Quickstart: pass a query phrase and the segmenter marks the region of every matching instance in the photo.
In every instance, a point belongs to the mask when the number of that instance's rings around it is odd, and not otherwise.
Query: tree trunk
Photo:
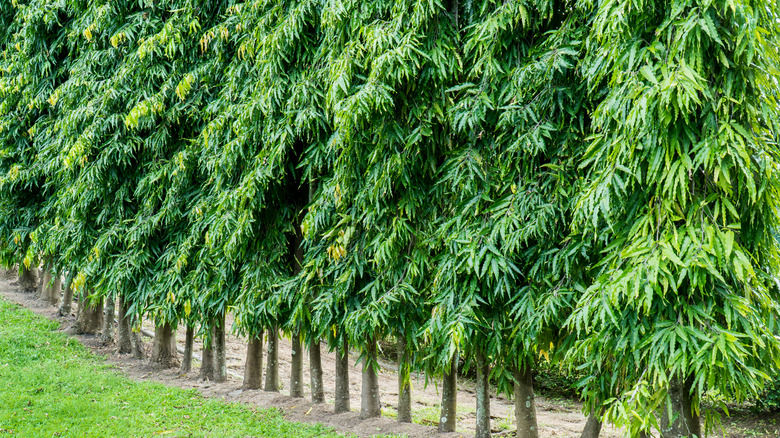
[[[219,383],[227,381],[226,348],[226,334],[225,313],[223,312],[217,319],[216,323],[214,325],[214,342],[215,364],[215,372],[214,381]]]
[[[524,366],[513,370],[514,378],[514,396],[516,424],[516,438],[539,438],[538,430],[534,392],[533,385],[533,378],[532,365],[529,363]]]
[[[261,331],[260,333],[252,336],[250,336],[248,344],[243,387],[244,390],[256,390],[262,388],[263,346],[263,332]]]
[[[321,348],[319,339],[315,340],[311,340],[309,346],[310,370],[311,395],[313,403],[324,403],[323,371],[321,361]]]
[[[35,293],[38,289],[38,282],[37,273],[35,268],[26,268],[23,263],[20,266],[20,270],[18,283],[20,288],[21,292],[28,293]]]
[[[64,289],[63,295],[59,310],[59,315],[65,317],[70,316],[72,312],[73,292],[71,285],[72,281],[70,280],[66,280],[66,285]]]
[[[115,297],[107,297],[105,303],[103,315],[103,326],[101,338],[102,344],[108,345],[114,342],[115,305]]]
[[[397,409],[397,422],[412,423],[411,404],[411,392],[410,365],[407,351],[407,344],[404,336],[399,336],[397,344],[398,370],[398,389],[399,397]]]
[[[455,432],[456,428],[457,414],[457,383],[458,355],[456,354],[452,357],[449,369],[443,374],[442,391],[442,402],[440,419],[438,431],[442,433],[451,432]]]
[[[669,417],[669,409],[664,409],[661,417],[662,438],[702,437],[699,416],[693,412],[692,405],[691,391],[693,387],[693,376],[690,377],[681,383],[678,379],[674,379],[671,383],[669,391],[669,395],[672,405],[671,407],[673,419]]]
[[[118,324],[117,343],[117,353],[122,354],[133,353],[133,345],[131,337],[131,330],[130,317],[126,315],[128,309],[123,295],[119,295],[119,302]]]
[[[214,330],[213,325],[207,328],[211,334],[204,339],[202,354],[202,360],[199,379],[213,381],[215,377],[214,342]]]
[[[38,285],[39,285],[35,293],[35,298],[39,300],[43,300],[46,292],[45,290],[47,286],[51,281],[51,275],[48,269],[48,263],[44,263],[44,265],[38,272],[39,280]]]
[[[135,314],[128,315],[129,307],[127,302],[123,295],[119,296],[119,318],[118,349],[120,353],[132,352],[134,358],[140,360],[145,359],[144,345],[138,330],[136,330],[137,318]]]
[[[44,269],[43,276],[43,282],[40,299],[54,306],[58,306],[60,301],[61,285],[61,281],[59,275],[52,273],[53,266],[51,263],[47,263]]]
[[[268,332],[268,356],[265,382],[264,387],[265,391],[272,392],[279,392],[278,377],[278,327],[273,327],[271,331]]]
[[[349,345],[345,335],[343,342],[343,349],[336,348],[335,390],[334,413],[350,412],[349,380]]]
[[[132,353],[134,358],[140,360],[145,359],[145,351],[143,342],[141,337],[139,333],[133,330],[131,331]]]
[[[477,373],[476,386],[476,429],[475,438],[490,438],[491,434],[490,417],[490,403],[489,380],[489,364],[484,354],[479,350],[476,355],[476,369]]]
[[[366,419],[381,416],[381,406],[377,371],[376,367],[377,351],[377,342],[373,337],[369,337],[367,341],[367,350],[363,362],[362,381],[361,410],[360,419]]]
[[[155,335],[151,358],[151,362],[160,364],[165,368],[172,368],[180,366],[177,356],[175,337],[175,332],[170,323],[155,326]]]
[[[598,412],[591,412],[588,418],[586,425],[581,434],[581,438],[598,438],[599,436],[602,425]]]
[[[191,371],[192,365],[193,350],[194,340],[194,325],[187,325],[186,328],[185,345],[183,357],[180,372],[181,375],[185,375]]]
[[[304,396],[303,385],[303,351],[300,334],[297,330],[293,332],[291,339],[291,364],[290,387],[290,396],[296,398],[301,398]]]
[[[103,323],[103,301],[102,299],[93,304],[89,304],[86,291],[84,292],[79,301],[79,309],[76,324],[76,330],[78,334],[90,334],[95,335],[99,333]]]

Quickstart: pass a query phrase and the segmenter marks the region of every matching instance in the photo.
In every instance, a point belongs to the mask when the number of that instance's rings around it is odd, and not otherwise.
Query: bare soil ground
[[[308,399],[287,397],[289,383],[291,347],[288,339],[280,338],[279,365],[281,393],[266,392],[261,390],[241,391],[242,378],[246,352],[246,339],[230,334],[227,340],[228,381],[220,384],[197,380],[199,361],[193,360],[193,371],[184,376],[174,369],[161,369],[143,360],[135,360],[129,355],[117,355],[113,346],[103,345],[98,336],[75,335],[83,344],[104,357],[133,380],[152,381],[178,387],[198,390],[202,395],[267,408],[271,407],[281,409],[290,421],[317,422],[330,426],[341,432],[362,436],[381,434],[398,434],[410,437],[439,437],[443,438],[473,436],[476,420],[475,411],[476,399],[474,382],[464,379],[459,380],[457,433],[441,434],[436,432],[441,395],[439,381],[429,379],[427,385],[423,375],[412,376],[413,415],[419,424],[401,424],[392,419],[398,399],[397,376],[392,363],[384,363],[379,376],[383,418],[359,420],[361,365],[356,363],[356,356],[351,356],[350,387],[352,413],[333,414],[335,374],[335,354],[323,348],[322,361],[326,404],[312,404]],[[564,399],[552,399],[536,396],[539,431],[541,437],[579,437],[586,421],[580,402]],[[51,319],[60,321],[62,331],[69,331],[75,322],[76,302],[72,316],[60,317],[56,308],[37,300],[33,295],[20,293],[13,278],[1,278],[0,283],[0,295]],[[717,436],[742,437],[780,437],[780,416],[769,418],[748,415],[735,419],[725,419],[726,434]],[[491,401],[491,416],[494,436],[514,436],[514,414],[512,400],[494,394]],[[624,434],[606,424],[601,433],[603,438],[616,438]],[[309,394],[308,366],[304,368],[305,393]],[[180,348],[184,347],[184,332],[180,329],[177,338]],[[202,344],[196,339],[195,352],[199,356]],[[148,358],[152,342],[147,338],[145,342]],[[145,321],[144,329],[154,331],[153,324]],[[308,364],[308,357],[304,357],[304,364]]]

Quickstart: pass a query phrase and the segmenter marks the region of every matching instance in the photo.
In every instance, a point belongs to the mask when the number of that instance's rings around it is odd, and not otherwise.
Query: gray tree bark
[[[72,312],[73,290],[71,286],[72,280],[70,277],[66,281],[65,287],[63,293],[62,299],[59,310],[59,315],[65,317],[70,316]]]
[[[375,366],[377,357],[377,345],[376,341],[373,337],[369,337],[367,341],[367,350],[363,362],[362,381],[361,410],[360,419],[366,419],[381,416],[381,406],[377,371]]]
[[[514,396],[516,424],[516,438],[539,438],[538,430],[533,382],[533,376],[532,367],[529,363],[524,366],[513,370],[514,378]]]
[[[599,437],[602,426],[598,412],[591,412],[589,416],[585,427],[581,435],[581,438],[597,438]]]
[[[336,348],[335,390],[334,413],[350,412],[349,380],[349,343],[344,335],[342,349]]]
[[[291,341],[291,364],[290,387],[290,396],[296,398],[301,398],[304,396],[303,383],[303,351],[300,334],[297,330],[292,334]]]
[[[278,360],[278,328],[273,326],[273,329],[268,332],[268,352],[266,374],[264,390],[270,392],[279,392]]]
[[[128,308],[123,295],[119,295],[118,327],[117,334],[117,353],[122,354],[128,354],[133,352],[133,343],[131,337],[131,330],[132,330],[130,322],[131,317],[126,315]]]
[[[93,304],[89,303],[87,298],[88,292],[83,292],[79,302],[78,314],[76,322],[76,331],[80,334],[90,334],[95,335],[99,333],[103,323],[103,301],[102,299]]]
[[[402,335],[398,337],[397,346],[398,370],[398,387],[399,397],[397,409],[397,422],[412,423],[411,400],[411,392],[410,365],[407,350],[406,338]]]
[[[456,428],[457,414],[457,382],[458,356],[457,354],[452,357],[449,369],[444,372],[442,386],[442,402],[440,419],[438,431],[442,433],[451,432],[455,432]]]
[[[325,399],[324,395],[323,374],[321,359],[321,350],[320,339],[315,340],[311,340],[309,346],[310,370],[311,396],[313,403],[324,403]]]
[[[115,298],[111,297],[106,297],[104,306],[103,307],[103,331],[100,336],[100,340],[107,345],[114,342],[114,314],[115,310],[114,306]]]
[[[155,336],[152,349],[151,362],[159,364],[166,368],[172,368],[180,366],[177,354],[175,338],[175,332],[170,323],[166,323],[155,326]]]
[[[20,270],[18,283],[20,288],[21,292],[28,293],[35,293],[38,289],[38,278],[37,271],[34,267],[28,268],[25,267],[24,264],[20,264]]]
[[[131,328],[130,337],[132,344],[132,354],[135,359],[140,360],[144,359],[146,356],[145,348],[140,332],[133,329],[138,323],[137,317],[133,316],[130,320],[130,326]]]
[[[243,385],[242,388],[245,390],[257,390],[262,388],[263,358],[263,332],[249,337]]]
[[[194,325],[186,325],[185,345],[184,352],[182,361],[180,369],[180,374],[185,375],[191,371],[192,365],[193,352],[194,340]]]
[[[144,345],[139,332],[134,330],[137,320],[136,315],[128,315],[129,307],[127,302],[123,295],[119,295],[119,302],[118,326],[117,341],[117,351],[121,354],[132,353],[134,358],[140,360],[145,358]]]
[[[214,325],[214,342],[215,364],[215,369],[214,382],[223,382],[227,381],[226,348],[226,332],[225,315],[223,312],[217,319],[216,323]]]
[[[45,265],[43,273],[43,283],[40,295],[41,300],[46,302],[53,306],[58,306],[60,301],[61,287],[61,283],[60,276],[57,274],[52,272],[53,266],[50,262]]]
[[[111,297],[106,297],[105,302],[103,316],[103,325],[101,337],[101,341],[105,344],[108,345],[114,342],[115,305],[115,298]]]
[[[201,367],[199,377],[200,379],[205,380],[214,381],[215,377],[214,343],[214,330],[213,325],[208,328],[210,335],[205,338],[203,345]]]
[[[490,403],[489,380],[489,365],[484,353],[478,351],[476,355],[476,369],[477,373],[476,386],[476,427],[475,438],[490,438],[491,434],[490,417]]]
[[[672,405],[672,414],[673,418],[670,418],[668,409],[664,409],[661,418],[662,438],[702,437],[699,416],[693,412],[691,394],[693,387],[694,378],[691,376],[683,381],[675,378],[671,383],[669,394]]]

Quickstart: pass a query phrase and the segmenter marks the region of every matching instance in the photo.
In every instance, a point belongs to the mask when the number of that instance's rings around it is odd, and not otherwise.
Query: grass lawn
[[[150,382],[134,382],[120,375],[100,357],[94,355],[77,341],[55,331],[59,325],[0,298],[0,436],[41,437],[105,437],[109,436],[222,437],[336,437],[341,436],[323,426],[286,422],[279,411],[255,409],[238,404],[203,398],[195,391],[168,387]]]

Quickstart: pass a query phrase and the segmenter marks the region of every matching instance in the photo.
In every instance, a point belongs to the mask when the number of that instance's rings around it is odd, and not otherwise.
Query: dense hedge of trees
[[[172,367],[179,362],[171,338],[177,326],[187,330],[189,356],[194,335],[205,338],[203,377],[225,380],[224,332],[231,329],[250,338],[245,387],[277,390],[277,347],[279,332],[293,339],[292,396],[302,396],[303,347],[310,349],[313,401],[322,403],[321,346],[339,355],[336,411],[350,410],[345,362],[352,348],[363,363],[362,417],[382,414],[376,379],[378,340],[396,341],[399,353],[399,421],[410,421],[409,373],[413,370],[444,376],[441,431],[454,430],[457,363],[477,369],[477,437],[490,436],[489,381],[516,396],[518,437],[537,436],[531,375],[541,357],[586,374],[579,386],[591,418],[585,435],[596,436],[602,420],[621,426],[632,436],[659,431],[665,436],[701,436],[702,398],[707,391],[736,402],[759,394],[780,368],[778,213],[780,146],[780,6],[771,0],[604,0],[373,0],[222,0],[15,0],[0,3],[0,254],[5,265],[19,264],[22,275],[41,265],[51,279],[63,278],[66,294],[79,293],[83,329],[95,329],[96,317],[112,328],[115,302],[119,301],[118,349],[141,354],[133,326],[150,317],[157,327],[153,359]],[[266,382],[260,382],[265,334],[268,344]],[[234,327],[224,326],[227,312],[234,314]]]

